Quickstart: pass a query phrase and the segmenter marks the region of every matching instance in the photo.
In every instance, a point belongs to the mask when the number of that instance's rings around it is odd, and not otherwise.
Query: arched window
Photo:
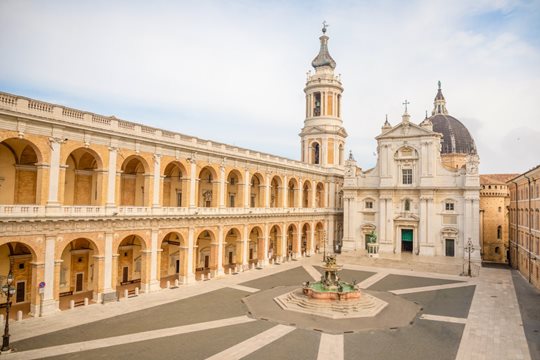
[[[315,142],[312,145],[312,151],[313,156],[312,158],[313,164],[319,164],[320,162],[320,147],[319,143]]]
[[[502,227],[500,224],[497,228],[497,239],[501,239],[502,235]]]

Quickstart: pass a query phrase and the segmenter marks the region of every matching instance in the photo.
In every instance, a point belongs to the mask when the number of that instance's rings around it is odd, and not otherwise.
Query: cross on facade
[[[405,113],[407,113],[407,105],[411,104],[410,103],[410,101],[409,103],[406,99],[403,104],[405,107]]]

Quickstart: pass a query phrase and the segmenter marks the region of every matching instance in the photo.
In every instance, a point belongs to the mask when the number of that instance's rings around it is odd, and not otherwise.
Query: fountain
[[[354,283],[352,284],[339,280],[338,271],[342,268],[337,263],[335,255],[329,255],[324,259],[325,264],[323,267],[324,273],[321,277],[320,281],[312,283],[308,281],[304,283],[302,288],[303,294],[312,299],[327,300],[345,300],[360,299],[360,291]]]

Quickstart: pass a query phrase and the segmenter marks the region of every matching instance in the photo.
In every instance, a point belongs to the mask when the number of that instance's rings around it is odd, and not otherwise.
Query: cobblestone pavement
[[[471,278],[456,276],[456,266],[445,259],[434,258],[431,263],[407,259],[407,266],[393,266],[395,261],[391,259],[368,265],[349,256],[339,256],[337,261],[344,264],[342,278],[347,281],[356,280],[361,288],[388,292],[419,304],[422,308],[413,322],[406,327],[363,331],[341,334],[328,334],[251,318],[240,299],[259,291],[277,286],[295,285],[319,277],[321,256],[281,264],[172,289],[167,289],[105,305],[93,305],[62,312],[43,318],[34,318],[12,323],[12,344],[18,351],[1,355],[1,359],[29,359],[46,358],[69,359],[118,358],[143,359],[155,358],[224,359],[356,359],[360,358],[391,359],[530,359],[529,346],[537,345],[538,337],[534,331],[537,327],[538,293],[531,293],[524,283],[515,287],[511,271],[507,269],[481,269],[478,277]],[[438,268],[439,273],[423,271]]]

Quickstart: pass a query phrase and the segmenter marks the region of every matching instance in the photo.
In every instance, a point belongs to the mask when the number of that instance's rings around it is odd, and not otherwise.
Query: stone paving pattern
[[[297,285],[312,278],[310,266],[318,267],[321,259],[314,257],[259,270],[254,270],[177,289],[148,294],[107,305],[95,305],[59,313],[46,318],[29,319],[12,325],[12,341],[18,352],[0,355],[5,359],[44,358],[53,354],[52,345],[64,346],[70,353],[52,358],[66,359],[121,358],[140,359],[157,358],[164,359],[175,358],[203,359],[224,353],[223,360],[236,358],[227,350],[242,342],[246,359],[324,359],[329,350],[328,345],[339,345],[335,359],[377,358],[381,359],[530,359],[529,346],[536,352],[530,351],[536,359],[538,318],[538,293],[528,293],[527,283],[522,283],[514,289],[511,270],[503,269],[482,269],[479,277],[470,279],[462,277],[398,269],[369,267],[361,264],[348,264],[341,278],[350,281],[354,279],[360,282],[381,271],[389,273],[368,288],[380,291],[404,289],[404,293],[396,296],[419,303],[423,308],[411,326],[395,329],[368,330],[340,335],[329,335],[316,331],[291,328],[262,346],[256,335],[273,331],[278,327],[277,323],[246,318],[247,309],[240,300],[256,291],[286,285]],[[149,341],[141,335],[145,332],[153,333],[182,325],[190,326],[209,321],[225,322],[229,319],[240,316],[247,320],[241,323],[160,337],[156,335]],[[79,353],[74,343],[98,338],[99,346]],[[113,336],[132,334],[135,342],[115,344]],[[433,285],[428,291],[406,293],[408,288],[420,288]],[[518,304],[516,293],[528,296]],[[463,281],[463,286],[452,288],[444,287]],[[38,349],[39,357],[27,355],[33,353],[30,349]],[[418,268],[436,267],[422,262]],[[432,315],[431,320],[421,319],[422,314]],[[526,314],[522,322],[521,308]],[[406,265],[414,267],[414,260]],[[518,283],[524,279],[513,279]]]

